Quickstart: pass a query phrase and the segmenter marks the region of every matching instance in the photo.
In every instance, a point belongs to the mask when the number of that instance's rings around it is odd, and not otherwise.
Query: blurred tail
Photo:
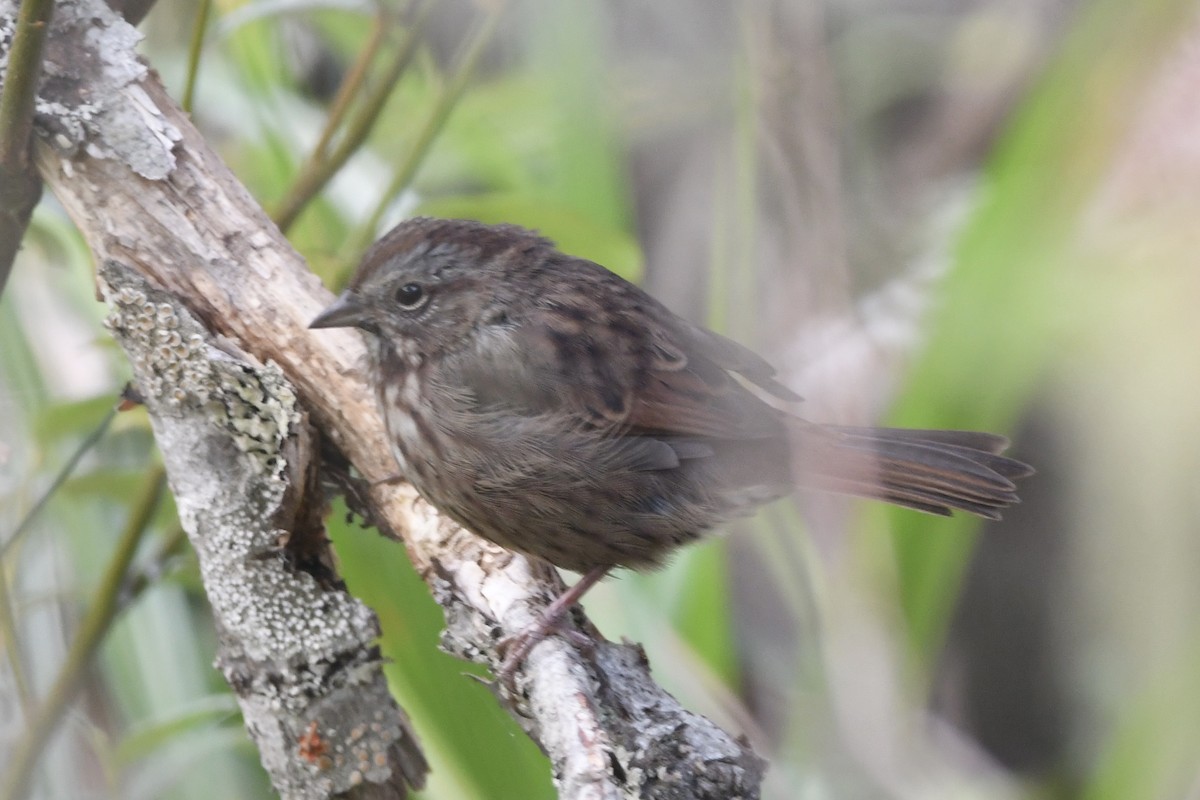
[[[1003,436],[979,432],[805,425],[798,433],[802,484],[813,488],[880,500],[933,514],[948,515],[956,508],[989,519],[999,519],[1001,509],[1018,502],[1015,481],[1035,472],[1028,464],[1000,455],[1010,442]]]

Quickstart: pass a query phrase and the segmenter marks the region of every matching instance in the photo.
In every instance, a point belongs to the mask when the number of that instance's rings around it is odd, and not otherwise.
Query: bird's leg
[[[565,591],[548,606],[537,621],[521,631],[503,640],[499,645],[499,650],[504,654],[504,659],[496,674],[497,679],[507,683],[534,646],[560,626],[563,617],[582,597],[591,588],[609,573],[610,566],[594,567],[586,573],[572,586]]]

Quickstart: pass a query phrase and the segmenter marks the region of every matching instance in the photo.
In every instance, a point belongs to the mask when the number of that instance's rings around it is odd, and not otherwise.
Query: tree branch
[[[322,521],[326,505],[318,484],[312,433],[291,387],[274,363],[262,364],[204,329],[175,295],[152,288],[143,276],[115,261],[106,261],[99,270],[100,287],[111,311],[106,324],[129,357],[163,457],[182,524],[199,557],[202,578],[219,631],[217,665],[237,695],[247,727],[277,790],[286,798],[319,800],[370,785],[373,789],[358,796],[405,797],[407,784],[420,788],[427,768],[407,719],[389,695],[377,646],[378,623],[373,613],[349,594],[332,575]]]
[[[287,377],[320,432],[341,450],[370,484],[363,497],[382,532],[402,537],[413,560],[447,613],[446,650],[496,667],[495,642],[526,627],[562,588],[557,576],[462,530],[419,501],[410,486],[380,482],[395,470],[371,391],[358,367],[364,351],[358,335],[331,330],[312,335],[305,325],[332,298],[132,52],[132,34],[98,2],[64,2],[53,36],[60,39],[58,73],[55,96],[38,123],[44,138],[36,150],[42,174],[101,260],[124,264],[146,277],[145,296],[162,296],[180,318],[185,306],[205,329],[235,342],[238,348]],[[580,614],[574,621],[595,643],[584,653],[557,635],[535,646],[516,678],[518,694],[501,698],[550,757],[561,796],[572,798],[716,798],[757,797],[765,766],[745,742],[684,710],[651,679],[639,648],[604,643]],[[78,59],[101,59],[113,68],[103,74]],[[119,135],[108,122],[115,115],[123,121]]]

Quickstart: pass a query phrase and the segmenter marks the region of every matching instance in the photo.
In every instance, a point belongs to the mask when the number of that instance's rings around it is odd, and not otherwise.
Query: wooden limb
[[[286,798],[322,800],[335,794],[403,798],[409,786],[422,787],[427,767],[407,718],[389,694],[377,645],[378,623],[373,612],[348,593],[329,569],[303,569],[314,552],[327,549],[322,522],[326,504],[318,484],[312,431],[292,389],[276,364],[263,364],[205,330],[175,295],[152,288],[140,274],[111,259],[100,266],[99,285],[110,310],[107,326],[128,355],[164,461],[181,522],[199,558],[201,574],[218,630],[217,664],[237,696],[245,722],[277,791]]]

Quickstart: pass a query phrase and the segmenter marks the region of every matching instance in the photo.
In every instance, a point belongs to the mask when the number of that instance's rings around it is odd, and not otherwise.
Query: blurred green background
[[[368,243],[392,222],[416,213],[522,223],[646,286],[672,308],[766,352],[817,420],[1009,431],[1016,455],[1040,468],[1003,524],[937,518],[818,496],[777,504],[723,538],[689,549],[661,574],[617,576],[589,595],[586,606],[607,636],[643,642],[657,678],[687,706],[747,735],[771,761],[768,798],[1200,798],[1200,336],[1197,323],[1200,187],[1200,28],[1194,3],[1096,0],[848,0],[710,3],[571,0],[382,3],[296,2],[214,3],[192,68],[198,4],[163,0],[142,25],[144,54],[178,99],[190,92],[195,123],[270,212],[299,209],[287,234],[332,289]],[[107,584],[119,611],[40,762],[38,798],[255,798],[272,796],[232,698],[211,665],[215,640],[198,576],[167,496],[157,496],[158,460],[144,411],[120,412],[17,540],[12,535],[113,406],[129,371],[102,329],[89,254],[52,197],[41,202],[0,306],[0,611],[0,745],[17,746]],[[397,546],[332,514],[330,528],[346,581],[380,616],[391,684],[416,723],[434,770],[424,798],[553,798],[548,763],[461,663],[436,650],[442,616]],[[341,106],[356,120],[374,92],[387,100],[377,122],[312,203],[295,203],[316,153],[336,154],[347,133],[321,134]],[[137,544],[129,569],[113,569],[120,542]]]

